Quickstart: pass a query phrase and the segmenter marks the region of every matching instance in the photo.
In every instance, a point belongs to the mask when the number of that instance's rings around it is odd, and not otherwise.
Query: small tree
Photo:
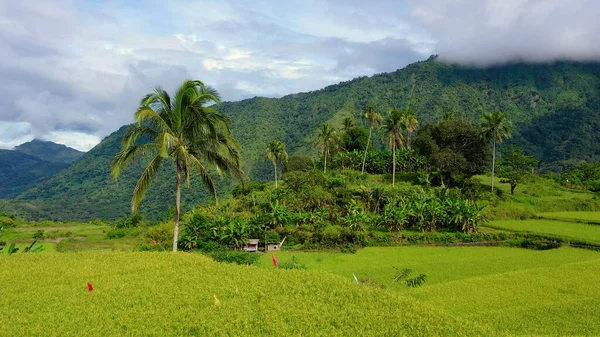
[[[272,140],[268,145],[266,150],[267,152],[264,158],[266,160],[271,160],[273,164],[274,168],[275,182],[275,188],[278,189],[277,168],[277,162],[281,162],[285,163],[288,158],[288,154],[285,149],[285,145],[281,141],[277,140]]]
[[[321,152],[324,158],[324,174],[327,170],[327,157],[329,156],[332,143],[335,139],[335,131],[333,127],[329,124],[325,123],[318,129],[317,140],[314,145],[321,147]]]
[[[524,155],[522,148],[516,147],[514,145],[502,151],[503,155],[500,164],[500,177],[506,178],[500,182],[510,184],[511,190],[511,194],[514,195],[514,191],[518,184],[522,183],[527,176],[531,175],[532,170],[539,162],[533,157]]]
[[[482,137],[492,142],[492,172],[491,189],[493,193],[494,187],[495,160],[496,158],[496,144],[501,143],[505,139],[511,137],[511,130],[512,124],[506,113],[502,113],[498,111],[493,111],[495,112],[483,114],[481,118],[482,122]]]
[[[402,134],[403,126],[403,116],[401,111],[396,109],[392,109],[389,114],[385,121],[384,129],[386,134],[388,138],[388,145],[392,150],[392,186],[396,185],[395,184],[396,160],[396,149],[400,146],[406,145],[406,141]]]
[[[378,111],[377,112],[373,106],[369,106],[366,111],[361,114],[368,120],[369,124],[369,134],[364,154],[361,173],[364,173],[367,154],[374,125],[381,125],[382,119],[383,121],[383,117]]]

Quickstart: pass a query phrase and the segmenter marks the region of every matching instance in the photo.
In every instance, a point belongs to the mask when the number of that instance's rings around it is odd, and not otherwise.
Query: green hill
[[[482,113],[498,109],[508,113],[515,124],[514,136],[511,141],[522,145],[540,160],[540,170],[559,169],[581,160],[596,161],[600,160],[600,105],[600,63],[582,63],[562,62],[544,65],[516,64],[480,69],[440,63],[433,57],[426,61],[415,63],[395,72],[354,79],[311,92],[288,95],[278,99],[257,97],[237,102],[226,102],[219,108],[232,118],[232,133],[241,143],[245,168],[252,178],[262,180],[271,179],[271,165],[263,161],[264,149],[269,140],[280,139],[285,143],[290,154],[314,153],[313,144],[317,127],[326,121],[340,127],[343,117],[356,116],[370,104],[383,111],[391,107],[412,107],[422,125],[439,120],[444,113],[452,112],[455,117],[476,121]],[[130,194],[141,169],[141,164],[127,171],[117,184],[108,176],[110,159],[118,151],[124,128],[110,136],[66,170],[20,195],[17,202],[5,201],[5,208],[19,210],[23,216],[86,220],[94,218],[115,218],[128,214]],[[172,178],[165,173],[154,184],[142,206],[142,212],[155,219],[173,205],[174,193]],[[191,191],[184,190],[184,209],[199,201],[208,200],[205,189],[194,183]],[[381,146],[381,135],[375,135],[376,146]],[[226,181],[220,188],[225,192],[231,182]]]
[[[59,173],[50,179],[30,189],[19,196],[16,203],[7,202],[7,208],[17,207],[18,213],[30,218],[49,218],[55,220],[75,219],[82,220],[88,220],[100,218],[113,219],[129,215],[131,194],[146,162],[135,163],[125,170],[119,181],[115,182],[111,176],[109,167],[113,157],[120,149],[121,141],[126,130],[126,125],[106,138],[67,169]],[[175,180],[168,170],[174,171],[174,167],[165,165],[150,189],[139,211],[151,218],[156,219],[165,213],[174,204],[175,196]],[[200,201],[213,199],[195,178],[192,182],[192,189],[182,188],[182,204],[184,209],[190,208],[194,204]]]
[[[75,161],[84,155],[84,152],[79,151],[61,144],[57,144],[53,142],[35,139],[31,141],[20,145],[14,148],[14,150],[23,153],[39,158],[46,161],[69,164]]]
[[[0,199],[5,198],[11,198],[15,197],[24,191],[32,187],[36,184],[50,177],[68,166],[68,164],[62,163],[57,163],[49,162],[27,154],[16,151],[6,150],[0,150]]]
[[[600,129],[600,63],[576,63],[564,62],[547,65],[516,64],[483,69],[444,64],[432,58],[426,61],[415,63],[395,72],[359,78],[327,87],[321,90],[285,96],[279,99],[257,98],[223,104],[222,110],[232,117],[234,124],[234,134],[243,145],[248,166],[255,177],[268,178],[259,171],[267,164],[262,164],[262,155],[266,143],[273,139],[281,139],[292,153],[311,153],[316,128],[328,120],[339,126],[345,116],[355,116],[369,105],[374,105],[384,111],[392,107],[403,108],[410,105],[417,116],[421,125],[441,119],[444,113],[452,112],[454,117],[477,121],[482,113],[498,109],[509,114],[516,127],[512,141],[525,146],[527,151],[539,158],[541,169],[557,169],[580,160],[600,161],[600,133],[595,131]]]

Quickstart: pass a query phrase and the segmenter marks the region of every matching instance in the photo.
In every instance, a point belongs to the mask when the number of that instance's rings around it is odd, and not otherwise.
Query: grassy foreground
[[[251,334],[255,335],[372,336],[493,335],[495,331],[400,294],[355,284],[350,280],[326,272],[310,271],[265,270],[260,268],[223,265],[197,254],[143,253],[69,253],[63,254],[31,254],[0,256],[0,331],[6,336],[121,336],[125,335],[164,336],[219,336]],[[95,288],[93,292],[88,291],[86,283],[91,282]],[[214,295],[219,299],[220,305],[215,304]]]
[[[467,320],[482,325],[498,334],[509,335],[550,335],[555,336],[600,335],[600,322],[597,318],[597,313],[600,309],[600,292],[596,289],[600,279],[600,253],[592,251],[567,247],[548,251],[537,251],[513,248],[484,247],[374,247],[361,250],[355,254],[295,252],[277,253],[280,263],[286,263],[293,256],[309,270],[327,270],[351,280],[354,272],[359,279],[372,278],[377,285],[383,286],[390,291],[411,297],[415,303],[422,303]],[[395,272],[394,267],[412,269],[415,275],[422,273],[427,274],[427,282],[419,288],[410,288],[405,285],[391,282]],[[262,256],[261,266],[267,269],[272,268],[270,256]]]

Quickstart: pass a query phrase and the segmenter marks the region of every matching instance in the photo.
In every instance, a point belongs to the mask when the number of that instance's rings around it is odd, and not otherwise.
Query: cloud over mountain
[[[59,0],[24,0],[0,2],[0,130],[11,130],[0,134],[0,148],[8,148],[36,137],[60,142],[81,150],[87,150],[110,132],[129,122],[140,97],[158,83],[171,92],[183,78],[198,78],[217,88],[225,100],[236,100],[260,95],[273,97],[295,92],[312,90],[353,77],[394,70],[435,53],[450,61],[486,65],[516,60],[547,61],[563,58],[580,60],[597,59],[600,46],[593,39],[600,31],[594,15],[599,12],[600,6],[592,0],[552,1],[533,0],[481,1],[470,0],[442,1],[429,0],[400,2],[394,1],[305,1],[301,2],[255,1],[129,1],[124,2]]]

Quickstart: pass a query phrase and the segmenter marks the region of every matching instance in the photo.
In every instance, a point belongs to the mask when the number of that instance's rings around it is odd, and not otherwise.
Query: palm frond
[[[209,174],[207,170],[201,162],[193,155],[189,155],[189,160],[191,167],[197,170],[200,174],[205,186],[209,188],[215,197],[215,199],[217,195],[216,186],[212,178]]]
[[[140,156],[148,156],[158,151],[155,143],[149,143],[147,144],[143,144],[131,146],[124,149],[116,154],[111,164],[111,174],[115,180],[120,176],[122,170],[128,167],[128,165]]]
[[[132,203],[132,213],[136,213],[139,207],[139,205],[144,198],[147,191],[152,181],[162,162],[163,158],[157,155],[149,164],[146,168],[142,174],[135,187],[133,192]]]

